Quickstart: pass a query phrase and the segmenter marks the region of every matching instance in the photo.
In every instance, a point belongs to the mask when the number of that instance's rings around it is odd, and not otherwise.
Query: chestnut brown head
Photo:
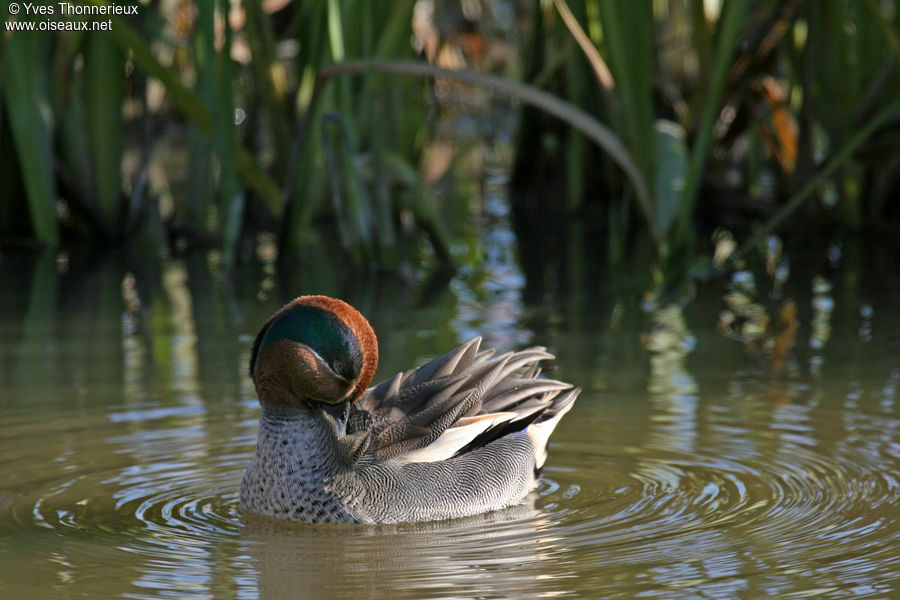
[[[378,362],[377,340],[369,323],[359,312],[343,301],[324,296],[301,296],[284,306],[263,327],[257,336],[251,352],[250,371],[261,402],[294,403],[300,401],[334,404],[357,399],[371,382]]]

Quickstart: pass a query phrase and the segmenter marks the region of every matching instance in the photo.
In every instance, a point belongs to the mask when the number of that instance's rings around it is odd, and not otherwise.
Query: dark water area
[[[114,252],[102,258],[73,255],[0,255],[0,596],[12,598],[122,597],[263,598],[295,597],[524,598],[537,596],[683,598],[887,598],[900,596],[900,302],[900,243],[894,240],[832,241],[823,254],[787,244],[769,262],[712,277],[681,305],[654,305],[640,296],[636,274],[597,266],[577,236],[569,244],[566,262],[521,267],[505,209],[488,206],[484,233],[455,273],[435,273],[420,264],[385,275],[338,268],[324,258],[278,268],[264,248],[233,276],[223,276],[207,255],[147,261]],[[501,351],[540,343],[557,355],[551,374],[586,389],[552,438],[543,481],[526,504],[472,519],[391,526],[312,526],[278,523],[242,515],[237,498],[239,480],[253,448],[259,411],[246,366],[255,331],[282,303],[304,292],[344,297],[369,317],[379,337],[382,358],[376,381],[434,357],[476,334]]]

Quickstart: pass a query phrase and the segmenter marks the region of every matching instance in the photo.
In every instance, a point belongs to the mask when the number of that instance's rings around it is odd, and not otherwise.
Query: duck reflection
[[[525,503],[502,510],[467,518],[444,521],[371,526],[355,525],[310,525],[279,521],[247,515],[242,539],[247,552],[255,564],[260,599],[289,597],[313,598],[324,597],[380,597],[390,592],[390,597],[532,597],[545,594],[564,594],[572,592],[559,587],[574,574],[554,575],[548,572],[550,558],[559,554],[559,539],[552,534],[552,523],[534,505],[535,493]]]

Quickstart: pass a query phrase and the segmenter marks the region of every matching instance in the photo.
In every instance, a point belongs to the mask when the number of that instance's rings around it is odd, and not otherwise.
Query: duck
[[[248,369],[261,407],[257,443],[240,485],[240,504],[246,513],[309,523],[346,523],[369,524],[435,521],[475,515],[521,504],[536,486],[546,459],[549,436],[582,391],[570,384],[541,376],[541,362],[555,358],[542,346],[502,354],[482,347],[478,336],[424,365],[401,372],[370,388],[379,358],[377,338],[367,319],[345,301],[326,296],[306,295],[288,302],[263,325],[252,345]]]

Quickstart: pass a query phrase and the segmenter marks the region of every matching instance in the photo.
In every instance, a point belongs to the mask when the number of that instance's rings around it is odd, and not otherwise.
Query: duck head
[[[356,400],[369,385],[378,364],[378,349],[376,337],[367,320],[355,309],[343,301],[324,296],[301,296],[284,306],[263,327],[256,338],[251,351],[250,374],[254,382],[260,402],[293,405],[307,405],[317,403],[333,405]]]

